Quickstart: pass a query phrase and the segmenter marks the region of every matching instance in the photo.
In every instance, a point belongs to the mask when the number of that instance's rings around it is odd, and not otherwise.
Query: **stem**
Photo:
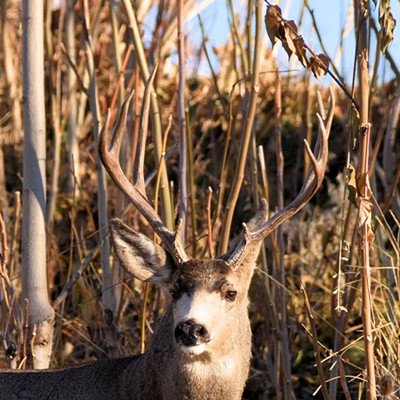
[[[146,334],[146,318],[147,302],[149,294],[150,287],[150,283],[146,282],[144,284],[144,291],[143,302],[141,312],[141,329],[140,350],[140,354],[142,354],[145,352]]]
[[[5,98],[8,97],[11,102],[12,109],[13,129],[10,139],[19,142],[22,138],[23,133],[21,116],[22,116],[21,104],[18,98],[18,80],[16,77],[16,71],[18,71],[20,66],[16,61],[19,57],[14,52],[12,46],[12,40],[15,40],[17,36],[8,16],[8,11],[12,2],[8,0],[3,0],[0,5],[1,19],[1,27],[2,31],[1,35],[2,55],[2,65],[6,88]],[[6,133],[2,132],[2,136]]]
[[[60,115],[61,105],[61,83],[60,79],[61,69],[61,57],[56,53],[60,52],[61,34],[63,31],[63,25],[65,14],[65,3],[61,8],[59,21],[58,38],[57,46],[55,51],[52,41],[52,33],[51,31],[52,17],[51,9],[47,7],[45,14],[46,15],[45,28],[45,39],[47,54],[47,61],[51,72],[48,78],[49,81],[51,105],[51,123],[54,132],[53,139],[53,152],[52,167],[50,175],[46,212],[46,225],[50,230],[53,222],[59,186],[58,180],[59,180],[61,141],[62,132],[61,131],[61,119]],[[54,59],[58,59],[55,63]]]
[[[233,34],[237,41],[239,47],[240,53],[241,63],[243,67],[243,76],[247,76],[249,72],[248,61],[244,48],[243,41],[239,32],[236,18],[234,10],[235,10],[232,0],[229,0],[229,8],[231,12],[232,22],[232,28]]]
[[[279,251],[279,258],[277,261],[277,269],[276,273],[279,284],[278,299],[278,303],[280,307],[280,329],[282,345],[282,362],[284,382],[284,399],[290,399],[292,394],[291,373],[291,359],[288,338],[287,326],[286,305],[285,271],[284,266],[285,245],[284,241],[282,228],[280,225],[277,230],[277,240]],[[281,79],[277,73],[275,96],[275,133],[276,145],[277,169],[277,183],[278,209],[281,210],[284,208],[284,183],[283,179],[284,161],[282,150],[281,117],[282,111]]]
[[[266,167],[266,163],[264,154],[264,150],[262,146],[258,146],[258,158],[260,166],[260,172],[262,184],[262,190],[263,196],[267,201],[269,204],[269,197],[268,188],[269,186],[267,172]]]
[[[188,192],[187,189],[187,151],[186,128],[185,103],[185,53],[184,26],[183,4],[183,0],[178,0],[178,46],[179,68],[178,108],[178,126],[180,142],[179,173],[180,192],[179,217],[182,221],[181,241],[184,246],[185,243],[185,235],[187,215]]]
[[[69,191],[76,191],[81,185],[80,172],[79,146],[77,132],[77,103],[75,87],[76,85],[76,75],[73,66],[76,62],[75,31],[75,14],[73,8],[73,0],[68,0],[65,26],[66,32],[66,49],[69,59],[72,63],[68,64],[67,77],[67,93],[69,100],[69,112],[67,124],[67,128],[68,136],[67,141],[68,145],[68,162],[69,166],[68,181]],[[60,47],[61,51],[63,51],[61,45]]]
[[[368,234],[369,236],[369,228],[368,224],[364,222],[362,226],[361,237],[362,280],[362,312],[364,335],[364,339],[367,368],[367,391],[368,399],[376,399],[375,365],[374,351],[373,322],[372,302],[371,293],[371,273],[369,249]],[[363,140],[366,144],[362,146],[368,155],[369,154],[368,150],[370,138],[370,126],[366,130]],[[366,180],[368,180],[368,158],[366,158],[365,163],[362,167],[363,170],[362,175],[364,175]],[[361,201],[365,200],[369,200],[369,194],[367,193],[369,184],[365,186]]]
[[[340,74],[335,65],[330,58],[328,54],[328,52],[325,47],[319,30],[317,24],[317,20],[315,19],[314,10],[311,9],[309,5],[308,0],[306,0],[305,3],[306,7],[309,12],[312,19],[312,24],[314,28],[323,53],[328,57],[330,61],[330,65],[331,65],[333,69],[335,74],[337,75],[340,80],[341,84],[344,85],[343,80],[343,79],[340,75]]]
[[[301,290],[303,294],[306,308],[307,312],[307,315],[311,328],[312,339],[316,361],[316,365],[321,386],[322,393],[325,400],[329,400],[329,395],[326,383],[326,379],[323,368],[321,356],[320,347],[318,340],[317,327],[316,329],[315,319],[310,303],[308,295],[304,286],[301,283]]]
[[[209,255],[212,260],[214,257],[213,245],[212,234],[212,229],[211,208],[212,196],[213,192],[212,189],[209,185],[208,189],[207,208],[207,219],[208,235],[207,233],[208,241]]]
[[[168,136],[169,133],[172,126],[172,118],[170,115],[169,121],[164,137],[162,148],[162,153],[161,158],[157,172],[156,184],[155,188],[154,203],[155,211],[158,212],[158,206],[159,204],[158,199],[158,195],[160,187],[161,177],[161,169],[165,164],[165,154]],[[142,306],[141,313],[141,330],[140,351],[142,355],[145,352],[146,340],[146,313],[148,297],[149,298],[150,284],[146,282],[144,284],[144,293]],[[155,233],[153,240],[156,241],[158,236]]]
[[[359,80],[361,104],[360,105],[360,155],[358,169],[357,185],[361,199],[360,206],[364,203],[370,202],[371,192],[369,181],[369,155],[370,139],[369,108],[369,81],[368,58],[368,41],[366,11],[367,13],[367,0],[361,0],[359,3],[359,22],[360,22],[358,63],[359,69]],[[371,228],[369,221],[371,210],[362,215],[363,220],[359,221],[361,238],[362,292],[362,315],[367,374],[367,399],[373,400],[377,399],[376,388],[375,369],[372,304],[371,293],[371,273],[369,247],[369,232]]]
[[[148,81],[150,74],[138,25],[137,21],[131,2],[128,0],[122,0],[126,13],[133,42],[141,72],[142,81],[145,83]],[[158,103],[156,91],[153,88],[151,98],[151,114],[153,133],[153,138],[155,150],[155,160],[157,168],[158,168],[162,153],[162,135],[161,114]],[[169,189],[169,185],[166,167],[163,165],[161,169],[161,190],[163,219],[165,224],[168,229],[173,229],[173,214],[171,211],[171,194]]]
[[[192,257],[196,259],[197,249],[197,214],[195,197],[196,191],[195,189],[196,183],[195,179],[194,166],[193,145],[191,132],[190,129],[190,121],[189,110],[186,108],[185,112],[186,116],[186,126],[187,148],[188,161],[189,177],[189,190],[191,215],[192,233]]]
[[[222,236],[219,251],[220,255],[226,252],[228,247],[229,237],[234,212],[243,180],[247,156],[253,125],[259,89],[259,81],[260,59],[261,50],[262,28],[262,0],[256,0],[256,30],[254,48],[253,70],[252,77],[252,85],[247,113],[245,119],[245,123],[241,140],[239,158],[232,187],[226,207],[226,212],[222,228]]]
[[[105,170],[97,153],[96,158],[98,194],[97,203],[98,201],[98,219],[99,235],[100,241],[104,241],[100,257],[103,270],[102,280],[103,290],[103,295],[102,300],[104,309],[114,312],[115,305],[110,258],[110,244],[106,234],[108,230],[108,210],[107,190]],[[86,0],[84,3],[84,29],[85,49],[87,60],[87,69],[90,81],[89,88],[89,105],[93,120],[93,135],[96,142],[100,131],[100,111],[98,95],[97,80],[93,56],[91,37],[89,31],[89,12]]]
[[[218,79],[217,75],[215,71],[207,49],[206,42],[207,42],[203,24],[200,15],[198,15],[198,20],[202,35],[202,45],[204,53],[206,57],[207,63],[210,70],[214,85],[218,96],[218,100],[220,101],[222,107],[224,108],[225,103],[222,95],[219,89],[218,83]]]
[[[119,76],[118,83],[120,83],[121,77],[123,73],[124,67],[122,64],[121,56],[119,51],[118,32],[118,22],[117,17],[115,12],[116,2],[115,0],[110,0],[110,15],[112,30],[112,40],[114,49],[115,61],[115,67],[117,72]],[[125,96],[124,89],[123,85],[118,85],[118,103],[120,107],[123,102]],[[127,53],[130,53],[130,48],[128,47]]]
[[[217,203],[215,207],[213,222],[214,232],[213,230],[213,235],[218,235],[218,229],[214,229],[220,225],[220,217],[224,195],[225,194],[227,175],[228,170],[227,166],[227,162],[233,127],[234,126],[233,105],[233,95],[236,83],[234,84],[231,91],[229,98],[228,128],[225,138],[225,144],[222,159],[219,180],[219,185],[217,197]]]

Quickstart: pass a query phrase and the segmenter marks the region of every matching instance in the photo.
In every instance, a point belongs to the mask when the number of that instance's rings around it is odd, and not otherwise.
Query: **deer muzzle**
[[[193,319],[188,319],[178,324],[175,329],[174,334],[176,341],[182,348],[186,352],[188,348],[192,348],[193,352],[196,352],[193,347],[199,346],[199,350],[204,347],[210,340],[210,335],[208,331],[204,326]]]

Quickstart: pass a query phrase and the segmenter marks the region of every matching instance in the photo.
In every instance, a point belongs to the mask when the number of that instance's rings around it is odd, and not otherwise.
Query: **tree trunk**
[[[32,352],[32,364],[34,368],[43,369],[49,366],[52,347],[52,337],[54,318],[54,312],[49,303],[47,288],[45,216],[46,202],[45,182],[46,140],[44,96],[43,27],[43,1],[22,0],[23,53],[22,57],[23,67],[23,115],[24,137],[23,160],[23,210],[22,233],[22,291],[23,299],[28,301],[27,311],[27,319],[29,323],[29,335],[27,342]]]

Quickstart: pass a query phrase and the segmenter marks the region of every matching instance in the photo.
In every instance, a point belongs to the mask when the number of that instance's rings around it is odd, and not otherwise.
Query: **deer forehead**
[[[204,289],[211,292],[220,290],[224,284],[229,283],[236,285],[239,281],[239,276],[229,268],[225,261],[221,260],[190,260],[178,268],[174,275],[172,282],[176,290],[181,290],[185,292],[190,292],[195,290]]]

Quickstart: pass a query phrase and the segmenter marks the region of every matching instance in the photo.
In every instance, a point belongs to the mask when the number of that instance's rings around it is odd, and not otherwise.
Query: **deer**
[[[61,400],[202,400],[241,399],[250,369],[252,337],[248,312],[249,303],[248,292],[259,252],[264,239],[307,204],[320,187],[325,175],[328,155],[328,139],[334,108],[334,97],[331,91],[330,108],[326,117],[320,101],[318,119],[318,140],[313,153],[305,140],[304,145],[312,166],[297,196],[291,203],[268,219],[268,206],[265,200],[261,200],[261,206],[247,224],[243,224],[243,231],[236,244],[227,253],[213,259],[190,259],[186,253],[181,238],[181,223],[174,232],[167,228],[147,197],[143,177],[144,146],[139,144],[139,152],[134,164],[133,183],[127,178],[120,164],[119,155],[132,93],[125,99],[111,134],[109,127],[109,112],[99,136],[99,155],[103,164],[116,185],[137,209],[161,240],[161,245],[156,243],[145,235],[134,230],[117,218],[110,220],[110,229],[115,257],[123,268],[132,276],[141,281],[157,284],[165,291],[168,301],[164,314],[160,317],[147,350],[144,354],[114,359],[105,359],[73,366],[44,370],[7,370],[0,372],[0,400],[20,399],[39,400],[46,399]]]

